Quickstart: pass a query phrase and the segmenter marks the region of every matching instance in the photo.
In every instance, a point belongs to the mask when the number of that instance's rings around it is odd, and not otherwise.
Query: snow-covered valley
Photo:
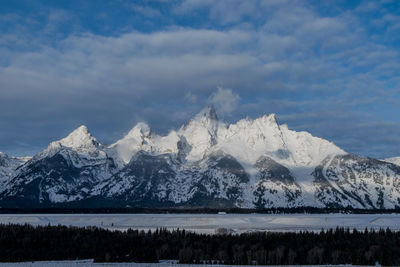
[[[217,229],[222,228],[230,229],[234,233],[240,233],[258,231],[315,231],[339,227],[361,230],[366,228],[379,230],[389,228],[396,231],[400,230],[400,214],[2,214],[0,217],[0,223],[7,224],[18,224],[45,225],[59,225],[83,227],[88,226],[95,226],[113,230],[126,230],[130,228],[134,229],[151,230],[158,228],[166,228],[170,230],[177,229],[183,229],[199,233],[206,233],[211,234],[215,233]]]
[[[10,263],[0,263],[0,267],[4,266],[16,267],[42,267],[40,266],[49,267],[80,267],[105,266],[128,267],[166,267],[170,266],[187,267],[199,267],[210,266],[217,267],[215,266],[230,267],[239,266],[237,265],[219,265],[215,264],[211,265],[204,264],[200,265],[194,264],[178,264],[173,261],[167,261],[160,263],[93,263],[93,260],[84,260],[80,261],[60,261],[32,262]],[[276,265],[274,267],[323,267],[328,265]],[[350,267],[354,265],[347,264],[345,265],[329,265],[333,267]],[[371,267],[373,266],[361,265],[356,265],[359,267]],[[255,266],[253,265],[239,265],[245,267]],[[263,266],[262,264],[257,266]]]

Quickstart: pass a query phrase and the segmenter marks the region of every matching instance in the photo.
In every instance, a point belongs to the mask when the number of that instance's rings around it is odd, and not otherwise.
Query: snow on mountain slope
[[[70,203],[100,206],[142,206],[162,207],[166,206],[239,207],[253,208],[310,206],[331,207],[391,208],[400,206],[400,167],[390,163],[349,154],[330,142],[307,133],[290,130],[287,125],[279,125],[275,114],[266,115],[254,120],[247,118],[229,125],[219,120],[214,108],[210,106],[202,110],[177,131],[173,130],[163,137],[154,133],[146,123],[139,123],[122,138],[110,146],[104,146],[93,137],[85,126],[79,127],[65,138],[51,143],[48,148],[36,155],[22,166],[16,168],[20,163],[3,160],[0,153],[0,176],[3,172],[3,191],[0,195],[0,206],[48,205],[62,205]]]
[[[100,144],[91,134],[88,130],[86,126],[82,125],[69,134],[68,136],[58,141],[55,141],[51,143],[49,147],[52,148],[57,148],[62,146],[72,148],[83,151],[85,148],[89,150],[92,150],[97,148],[101,145]]]
[[[147,124],[140,122],[133,128],[124,137],[108,147],[106,150],[110,156],[114,158],[118,165],[121,167],[129,163],[129,162],[134,155],[140,151],[145,151],[150,153],[157,154],[169,153],[178,154],[179,150],[179,145],[181,141],[181,137],[174,131],[172,131],[166,136],[159,136],[151,132],[150,128]]]
[[[6,154],[2,152],[0,152],[0,180],[6,179],[6,178],[11,176],[15,170],[15,169],[21,165],[26,161],[15,157],[11,157]]]
[[[174,171],[168,183],[170,187],[165,189],[168,200],[177,203],[190,202],[190,198],[198,192],[199,188],[194,186],[196,177],[202,176],[209,165],[205,167],[200,163],[205,160],[209,161],[215,153],[222,153],[238,161],[248,176],[248,182],[240,185],[240,190],[243,201],[236,203],[239,207],[305,206],[327,206],[332,205],[334,196],[339,206],[365,207],[369,208],[390,207],[396,206],[397,189],[389,189],[397,182],[397,174],[393,169],[389,176],[392,180],[388,182],[390,186],[380,185],[373,179],[369,179],[370,175],[381,175],[385,167],[376,162],[367,166],[363,165],[365,161],[362,157],[355,159],[355,163],[347,162],[351,167],[341,163],[336,168],[337,173],[346,173],[347,168],[354,168],[351,175],[356,178],[346,180],[347,186],[342,186],[330,181],[324,176],[329,176],[329,172],[321,172],[321,176],[316,176],[316,171],[321,165],[332,164],[332,159],[346,158],[347,153],[331,142],[313,136],[306,132],[298,132],[291,130],[285,125],[278,124],[275,114],[266,115],[260,118],[253,120],[247,118],[230,125],[220,122],[213,107],[206,107],[177,132],[173,131],[166,137],[162,137],[152,134],[148,131],[140,131],[140,137],[130,141],[129,144],[134,144],[135,149],[131,149],[125,161],[129,160],[131,156],[141,150],[145,151],[155,156],[168,153],[175,159],[179,159],[169,168]],[[360,182],[365,188],[360,190],[359,194],[371,192],[379,188],[378,198],[374,192],[367,200],[360,201],[348,197],[348,188],[361,188]],[[330,190],[323,192],[325,188],[321,184],[321,179],[327,179]],[[222,190],[219,194],[211,193],[216,197],[227,199]],[[383,193],[388,200],[382,205],[379,196]],[[215,184],[223,178],[215,176],[210,181]],[[161,170],[153,169],[153,173]],[[211,194],[208,190],[204,195]],[[168,140],[163,143],[158,140]],[[116,143],[123,144],[122,140]],[[321,169],[326,170],[327,166]]]
[[[286,125],[280,126],[277,121],[275,114],[267,115],[254,120],[246,119],[240,121],[235,124],[228,125],[218,120],[214,107],[210,106],[201,111],[177,131],[172,131],[166,136],[159,136],[151,132],[150,128],[145,123],[139,123],[124,137],[109,147],[107,151],[126,172],[131,174],[137,163],[130,162],[136,154],[144,152],[155,157],[155,163],[167,154],[172,163],[170,171],[161,170],[157,169],[158,164],[154,164],[151,173],[161,172],[170,174],[169,183],[170,187],[164,189],[168,198],[161,201],[174,201],[180,203],[190,201],[189,197],[201,191],[194,180],[200,175],[204,175],[211,165],[205,165],[201,162],[212,160],[213,155],[224,154],[226,160],[230,157],[237,160],[248,176],[248,182],[242,184],[240,190],[243,200],[238,204],[242,207],[252,207],[257,203],[263,203],[268,206],[296,206],[306,204],[316,206],[320,205],[314,199],[315,188],[312,184],[313,178],[312,173],[315,168],[326,156],[346,153],[332,143],[304,132],[290,131]],[[137,190],[128,185],[136,182],[140,184],[153,175],[129,175],[125,174],[113,177],[103,183],[110,183],[114,186],[103,185],[103,189],[92,191],[95,195],[100,193],[107,197],[117,192],[116,188],[131,188],[131,194],[138,194]],[[280,171],[287,171],[289,176],[296,177],[293,181],[283,181],[273,173],[279,173],[277,165]],[[207,190],[203,192],[205,196],[214,195],[227,199],[226,195],[222,196],[223,190],[218,194]],[[218,184],[220,180],[225,178],[214,175],[211,183]],[[268,163],[260,170],[260,162],[266,158],[270,159]],[[292,170],[301,175],[299,179],[293,174]],[[260,171],[268,172],[267,176],[260,175]],[[276,172],[265,169],[274,167]],[[156,196],[153,200],[160,201]]]
[[[0,192],[4,191],[5,187],[4,184],[7,183],[15,172],[17,168],[24,164],[24,163],[30,159],[29,157],[20,157],[22,158],[15,157],[11,157],[6,154],[2,152],[0,152]]]
[[[338,155],[326,158],[315,170],[313,174],[316,178],[314,182],[317,190],[315,197],[329,207],[345,207],[349,206],[359,208],[393,208],[400,207],[400,166],[370,158],[349,154],[344,155]]]
[[[36,155],[22,166],[18,168],[4,186],[4,191],[1,197],[4,201],[6,200],[16,205],[21,202],[32,202],[26,204],[56,203],[61,202],[78,200],[84,198],[94,185],[100,181],[111,176],[117,170],[113,161],[103,149],[103,147],[89,132],[85,126],[81,126],[75,130],[65,138],[51,143],[48,148]]]
[[[130,130],[127,135],[126,135],[121,139],[116,142],[109,147],[109,154],[113,156],[119,164],[121,166],[128,163],[134,155],[136,153],[141,150],[152,150],[149,147],[150,139],[152,134],[150,128],[147,124],[143,123],[138,123],[135,127]]]
[[[270,114],[254,120],[247,119],[241,120],[235,124],[231,124],[228,128],[220,132],[216,149],[221,149],[237,158],[242,162],[248,164],[253,164],[262,156],[267,156],[287,166],[315,166],[323,160],[326,156],[334,154],[345,154],[345,152],[332,143],[320,138],[315,137],[305,132],[290,131],[286,125],[279,125],[275,114]]]
[[[211,152],[210,149],[218,143],[218,134],[221,129],[225,129],[225,124],[219,122],[217,117],[216,112],[213,106],[209,106],[201,111],[189,121],[187,125],[182,126],[180,130],[178,131],[178,135],[183,136],[190,148],[187,152],[186,160],[191,161],[196,161],[202,159],[207,152]]]
[[[236,157],[241,163],[253,165],[262,156],[266,155],[287,166],[316,166],[329,155],[346,153],[331,142],[313,136],[308,133],[289,130],[286,125],[279,125],[275,114],[266,115],[255,120],[243,119],[234,124],[227,125],[223,122],[219,121],[214,108],[210,106],[201,111],[190,120],[187,125],[182,126],[178,131],[172,131],[166,136],[162,137],[152,133],[148,125],[144,123],[139,123],[124,137],[109,147],[110,152],[118,159],[127,164],[135,153],[141,150],[155,154],[172,153],[177,154],[181,152],[186,153],[185,160],[192,162],[201,160],[206,154],[221,151]]]
[[[214,108],[210,106],[204,109],[200,112],[178,131],[171,131],[167,136],[160,136],[152,133],[150,127],[144,123],[139,123],[125,136],[109,147],[108,151],[116,160],[120,166],[129,163],[130,159],[139,151],[145,151],[157,155],[166,153],[170,153],[190,161],[196,161],[201,160],[207,151],[216,144],[218,128],[225,127],[219,122]]]
[[[105,157],[105,152],[102,151],[103,145],[98,142],[91,134],[88,130],[87,127],[82,125],[69,134],[68,136],[60,140],[51,142],[49,146],[43,151],[34,156],[33,160],[37,160],[40,158],[48,157],[60,152],[61,151],[72,151],[78,155],[80,159],[94,160],[98,159],[100,160]],[[74,163],[78,164],[78,162],[72,161],[73,165]]]
[[[219,205],[232,207],[239,206],[244,201],[242,191],[248,181],[248,176],[242,166],[232,157],[221,152],[212,154],[199,161],[183,164],[172,154],[162,154],[156,155],[140,150],[122,170],[112,177],[104,181],[94,188],[93,194],[102,196],[112,202],[124,202],[134,206],[141,205],[151,205],[174,206],[179,205],[201,206],[206,205],[219,206]]]
[[[279,206],[286,206],[290,207],[303,206],[304,204],[302,200],[302,190],[291,173],[289,169],[283,166],[267,156],[263,156],[259,158],[254,166],[258,171],[255,178],[256,184],[253,190],[253,194],[255,198],[253,202],[256,208],[261,208]]]
[[[250,181],[245,191],[247,202],[246,206],[252,206],[255,199],[254,192],[259,189],[260,183],[257,175],[259,171],[255,166],[256,162],[261,158],[266,156],[272,159],[284,167],[290,168],[297,180],[297,185],[301,188],[300,192],[303,192],[307,205],[318,205],[314,199],[315,188],[312,184],[312,178],[311,174],[316,166],[325,158],[330,155],[337,155],[347,153],[332,143],[320,138],[314,137],[308,133],[289,130],[286,125],[279,125],[275,114],[266,115],[260,118],[253,120],[247,118],[230,125],[218,121],[214,108],[210,107],[203,110],[190,121],[188,126],[181,129],[179,133],[183,135],[187,141],[190,147],[190,152],[186,160],[197,160],[210,153],[217,151],[221,151],[234,157],[240,162],[250,176]],[[285,190],[270,180],[269,187],[275,187],[275,191],[279,191],[277,195],[285,195]],[[288,199],[284,198],[279,205],[285,205]]]
[[[400,166],[400,157],[393,157],[391,158],[387,158],[383,160],[383,161],[392,163]]]

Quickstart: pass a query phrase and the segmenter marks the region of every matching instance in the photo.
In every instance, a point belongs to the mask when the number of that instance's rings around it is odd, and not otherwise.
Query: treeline
[[[191,213],[198,214],[203,213],[214,214],[221,212],[243,214],[255,213],[266,214],[297,214],[301,213],[314,214],[344,213],[349,214],[383,214],[400,213],[400,208],[392,209],[357,209],[349,207],[347,208],[328,208],[306,207],[300,207],[286,208],[282,207],[259,209],[233,208],[195,208],[181,207],[159,208],[117,208],[113,207],[109,208],[106,207],[102,208],[79,208],[57,207],[50,207],[46,208],[25,209],[13,208],[0,208],[0,214],[30,214],[34,213],[53,214],[78,214],[82,213],[95,214],[136,214],[143,213],[147,214],[154,213],[160,214],[175,213]]]
[[[273,265],[296,264],[347,264],[374,265],[378,262],[383,265],[390,266],[400,266],[400,232],[393,232],[388,229],[376,231],[370,230],[361,231],[339,228],[318,233],[309,232],[289,233],[258,232],[237,235],[221,234],[209,235],[192,233],[183,230],[169,231],[161,229],[151,232],[134,230],[120,231],[112,231],[94,227],[83,228],[60,226],[0,225],[0,260],[4,262],[54,260],[94,259],[98,262],[157,262],[163,259],[175,259],[182,263],[235,264],[265,264]]]

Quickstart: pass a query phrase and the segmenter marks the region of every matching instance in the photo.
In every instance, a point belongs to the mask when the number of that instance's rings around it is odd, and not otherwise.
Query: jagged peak
[[[125,137],[127,138],[134,137],[139,137],[137,136],[144,137],[148,137],[152,134],[151,129],[147,124],[143,122],[139,122],[131,129]]]
[[[193,120],[200,121],[205,120],[209,120],[218,121],[218,117],[215,109],[213,105],[209,105],[201,110],[200,112],[195,115],[191,121]]]
[[[200,125],[203,127],[208,128],[212,128],[215,130],[218,126],[218,124],[224,124],[219,123],[217,114],[215,109],[213,105],[210,105],[204,108],[193,117],[189,120],[189,122],[181,127],[180,131],[182,131],[186,130],[190,128],[197,127]]]
[[[276,128],[280,128],[280,126],[278,122],[276,114],[272,113],[270,114],[266,114],[260,117],[253,119],[246,117],[245,118],[240,120],[235,123],[229,125],[231,128],[231,126],[234,127],[240,125],[242,126],[240,127],[245,127],[259,125],[265,125],[269,127],[272,126],[276,126]]]
[[[81,125],[68,135],[70,136],[75,135],[75,136],[78,135],[91,135],[88,129],[85,125]]]
[[[258,120],[262,120],[261,121],[270,123],[270,124],[279,126],[279,125],[276,114],[274,113],[270,113],[272,114],[267,114],[259,118]]]
[[[133,153],[134,152],[130,151],[133,147],[141,147],[145,142],[145,138],[149,138],[153,135],[151,130],[149,126],[145,123],[143,122],[139,122],[122,138],[113,144],[108,147],[111,148],[117,148],[118,152],[124,154],[124,161],[131,160],[125,155],[129,155]],[[136,150],[136,148],[132,150]]]
[[[66,137],[60,140],[52,142],[49,147],[51,148],[63,146],[64,147],[76,148],[87,147],[97,147],[100,145],[98,141],[93,137],[86,126],[82,125],[77,128],[73,131]]]

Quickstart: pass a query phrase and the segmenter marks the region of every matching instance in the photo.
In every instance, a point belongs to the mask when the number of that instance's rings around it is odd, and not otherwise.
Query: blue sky
[[[107,144],[120,138],[139,121],[146,121],[155,132],[162,134],[180,126],[203,107],[211,103],[215,104],[220,117],[228,123],[247,116],[254,118],[267,113],[276,113],[280,123],[287,123],[291,129],[308,131],[314,135],[333,141],[348,152],[380,158],[400,155],[400,1],[287,1],[283,0],[255,1],[222,0],[150,1],[14,1],[2,0],[0,4],[0,150],[12,155],[32,154],[45,148],[50,141],[61,138],[81,124],[86,124],[96,138]]]

